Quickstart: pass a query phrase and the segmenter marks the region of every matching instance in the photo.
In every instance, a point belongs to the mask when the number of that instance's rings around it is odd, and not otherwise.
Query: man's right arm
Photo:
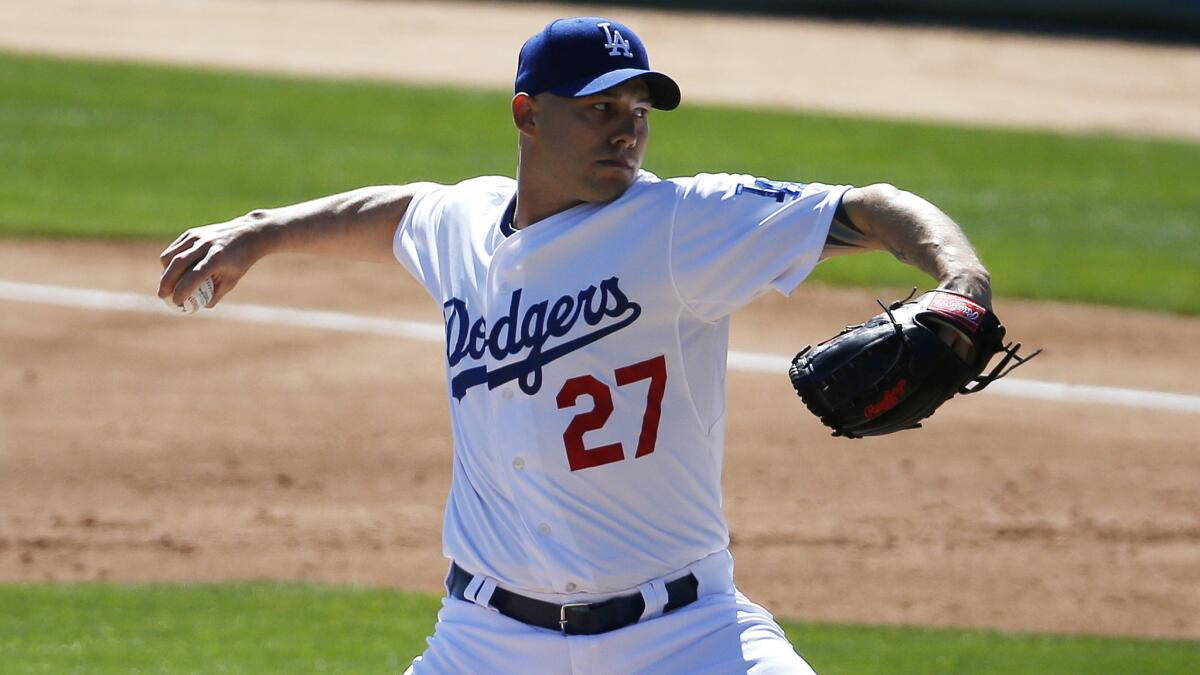
[[[250,267],[266,255],[283,251],[314,253],[366,261],[393,262],[392,243],[394,234],[414,195],[429,183],[413,183],[408,185],[369,187],[280,208],[256,210],[230,221],[188,229],[159,255],[163,270],[158,291],[158,297],[172,296],[177,303],[181,302],[207,278],[212,276],[215,287],[211,307],[233,288]]]

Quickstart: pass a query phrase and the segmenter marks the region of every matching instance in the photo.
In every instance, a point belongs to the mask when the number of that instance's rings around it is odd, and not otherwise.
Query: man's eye
[[[647,117],[649,113],[649,110],[644,108],[640,108],[635,110],[635,116],[643,119]]]
[[[602,112],[606,112],[609,108],[609,103],[599,102],[601,103],[596,103],[592,105],[593,109]]]

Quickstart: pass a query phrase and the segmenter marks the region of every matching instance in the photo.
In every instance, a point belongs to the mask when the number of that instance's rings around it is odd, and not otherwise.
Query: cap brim
[[[549,89],[551,93],[561,96],[572,97],[581,97],[596,94],[635,78],[642,78],[648,87],[653,107],[662,110],[674,110],[681,102],[681,93],[677,84],[668,76],[660,72],[638,69],[621,69],[604,73],[598,77],[575,81]]]

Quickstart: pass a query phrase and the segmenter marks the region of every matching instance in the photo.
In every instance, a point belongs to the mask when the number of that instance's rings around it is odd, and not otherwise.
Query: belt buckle
[[[590,607],[590,603],[569,603],[560,606],[560,618],[559,620],[560,630],[564,635],[568,635],[566,628],[567,628],[568,620],[566,614],[568,609],[573,608],[586,608]]]

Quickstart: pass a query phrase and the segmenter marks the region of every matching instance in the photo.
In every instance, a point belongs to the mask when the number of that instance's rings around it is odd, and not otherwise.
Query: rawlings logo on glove
[[[793,385],[809,410],[834,431],[832,435],[853,438],[887,434],[916,427],[953,395],[976,393],[1038,354],[1041,349],[1026,357],[1017,356],[1021,344],[1004,344],[1005,329],[993,313],[968,298],[949,291],[935,290],[914,299],[894,302],[864,324],[849,327],[816,347],[808,346],[796,356],[788,373]],[[950,327],[972,343],[971,357],[965,362],[938,333],[942,327]],[[998,351],[1006,355],[986,376],[981,374]]]
[[[937,292],[929,302],[929,309],[943,315],[957,320],[962,323],[972,332],[977,331],[980,326],[981,318],[987,314],[987,310],[981,306],[965,298],[946,292]]]

